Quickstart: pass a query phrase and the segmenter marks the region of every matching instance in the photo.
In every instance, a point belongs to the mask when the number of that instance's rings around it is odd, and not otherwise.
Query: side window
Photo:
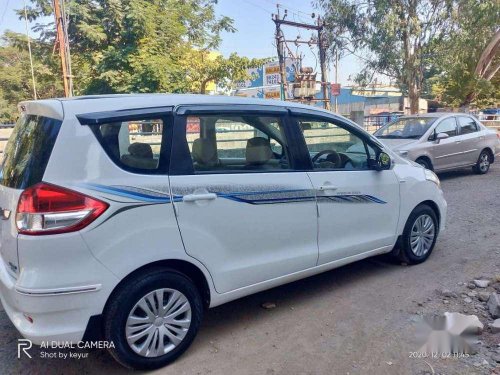
[[[369,169],[368,162],[368,158],[375,158],[376,152],[373,148],[367,145],[365,141],[350,131],[330,122],[319,120],[313,120],[306,118],[297,118],[299,125],[302,130],[307,147],[312,160],[314,169],[332,169],[355,170],[364,170]]]
[[[464,116],[460,116],[458,117],[458,121],[460,128],[460,129],[461,134],[467,134],[475,132],[478,130],[476,122],[471,118],[469,117]]]
[[[220,173],[236,171],[250,172],[257,171],[266,172],[290,170],[288,147],[281,121],[279,117],[251,115],[201,115],[199,116],[188,116],[186,122],[186,136],[195,173]]]
[[[125,169],[140,173],[153,173],[158,169],[162,142],[162,137],[164,124],[161,119],[147,119],[143,120],[135,120],[114,122],[98,125],[92,125],[93,130],[104,149],[114,162]]]
[[[435,133],[436,135],[440,133],[445,133],[452,137],[457,135],[457,128],[456,121],[454,117],[450,117],[450,118],[445,119],[440,122],[435,129]]]

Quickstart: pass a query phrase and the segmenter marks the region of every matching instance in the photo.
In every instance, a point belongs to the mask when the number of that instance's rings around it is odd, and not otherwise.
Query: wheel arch
[[[419,160],[425,160],[430,166],[432,171],[433,169],[434,171],[434,166],[430,157],[429,156],[424,154],[425,155],[421,155],[416,158],[415,161],[416,163]]]
[[[209,281],[202,270],[194,264],[185,260],[177,259],[164,259],[146,264],[132,271],[123,278],[113,289],[106,301],[101,314],[91,316],[87,325],[82,341],[87,342],[103,339],[103,316],[107,311],[109,304],[113,297],[127,282],[141,274],[157,270],[170,270],[181,274],[187,277],[193,282],[200,293],[202,298],[204,308],[209,309],[211,298],[211,291]]]
[[[399,237],[403,234],[404,228],[412,212],[414,212],[417,207],[424,205],[426,205],[430,207],[436,215],[438,222],[438,228],[440,228],[441,220],[441,215],[438,204],[432,200],[428,199],[420,202],[417,204],[415,204],[411,210],[407,211],[408,213],[406,216],[402,217],[404,221],[400,221],[399,225],[398,226],[398,240],[399,242]]]
[[[209,283],[203,271],[199,267],[192,263],[185,260],[177,259],[166,259],[164,260],[160,260],[146,264],[132,271],[121,280],[115,287],[108,298],[103,311],[105,311],[109,302],[113,296],[125,283],[141,274],[157,270],[168,270],[180,273],[189,278],[200,292],[205,309],[209,307],[211,299],[211,293]]]

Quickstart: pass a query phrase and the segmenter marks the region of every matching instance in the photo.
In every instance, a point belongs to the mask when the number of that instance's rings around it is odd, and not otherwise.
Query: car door
[[[294,117],[302,131],[307,150],[307,156],[311,170],[308,173],[316,193],[318,208],[318,221],[319,231],[318,236],[319,258],[318,265],[376,250],[386,249],[393,246],[396,240],[396,229],[398,221],[400,200],[399,195],[399,182],[393,170],[376,171],[369,168],[368,157],[375,158],[378,148],[370,138],[354,126],[341,120],[304,114],[297,112]]]
[[[212,110],[203,107],[178,109],[176,116],[170,173],[171,189],[179,226],[186,252],[204,264],[211,273],[217,292],[223,293],[269,280],[315,266],[318,258],[316,208],[314,192],[306,172],[296,171],[295,153],[287,128],[287,111],[279,107],[273,108],[266,106],[263,112],[258,108],[225,107]]]
[[[478,160],[480,151],[481,151],[479,142],[481,137],[479,133],[479,128],[474,119],[469,116],[461,115],[457,116],[457,120],[459,128],[459,137],[461,142],[462,152],[462,165],[468,165],[475,164]]]
[[[461,156],[462,148],[461,142],[455,117],[446,117],[438,122],[435,127],[433,132],[430,137],[429,142],[429,152],[433,158],[433,166],[435,170],[441,170],[454,168],[460,166],[462,162]],[[435,137],[440,133],[444,133],[448,135],[447,139],[436,140]]]

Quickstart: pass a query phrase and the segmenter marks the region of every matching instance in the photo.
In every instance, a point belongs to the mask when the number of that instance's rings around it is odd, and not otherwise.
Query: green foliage
[[[361,51],[365,63],[363,71],[355,78],[359,84],[369,84],[375,73],[391,77],[409,97],[413,112],[420,96],[434,97],[445,105],[458,106],[472,102],[478,106],[492,105],[498,103],[500,94],[498,73],[492,77],[478,76],[475,70],[482,53],[498,29],[500,14],[500,3],[496,0],[414,0],[410,1],[390,0],[367,0],[363,2],[352,0],[317,0],[325,12],[325,20],[329,38],[332,49],[337,49],[344,53]],[[493,70],[500,65],[498,53],[491,65]]]
[[[235,53],[231,54],[227,59],[220,55],[215,56],[204,50],[191,50],[189,54],[189,58],[185,67],[187,72],[186,79],[191,91],[196,92],[205,93],[207,84],[213,82],[223,89],[231,89],[235,82],[244,80],[248,78],[247,73],[247,69],[257,67],[263,65],[271,59],[251,59],[239,56]]]
[[[260,64],[266,60],[250,59],[233,54],[228,58],[221,57],[210,58],[210,51],[219,47],[222,32],[234,32],[233,21],[227,17],[216,17],[214,7],[216,0],[65,0],[65,10],[69,17],[68,30],[71,52],[74,95],[91,94],[142,92],[203,92],[208,82],[213,81],[226,88],[230,81],[246,78],[246,69]],[[36,23],[34,30],[39,39],[35,41],[37,51],[43,47],[46,51],[35,56],[37,82],[40,79],[42,97],[61,95],[61,76],[57,53],[53,56],[52,49],[55,43],[55,22],[40,23],[52,19],[52,0],[32,0],[28,10],[28,18]],[[19,62],[15,69],[18,83],[25,86],[23,90],[16,91],[13,84],[1,84],[0,100],[9,103],[9,112],[12,117],[12,109],[18,101],[31,98],[29,61],[24,49],[9,42],[0,48],[0,56],[18,51]],[[57,84],[55,88],[44,87],[46,78]],[[20,18],[25,17],[22,9],[17,12]]]
[[[17,117],[17,103],[21,101],[33,98],[33,90],[27,43],[26,35],[10,32],[6,32],[1,39],[0,52],[0,123],[14,122]],[[59,61],[52,54],[52,46],[44,43],[35,41],[31,43],[32,50],[34,61],[34,69],[36,73],[36,81],[38,97],[43,98],[56,97],[62,95],[62,84],[59,79],[58,66]]]
[[[367,0],[363,2],[352,0],[318,0],[325,13],[325,21],[330,43],[334,47],[344,52],[352,49],[366,52],[364,69],[358,80],[366,82],[376,73],[385,75],[396,81],[403,91],[407,93],[410,99],[411,111],[415,112],[418,105],[418,100],[422,92],[424,79],[432,53],[431,46],[433,41],[442,39],[450,27],[449,19],[452,7],[452,0],[415,0],[411,1],[389,0]]]
[[[471,104],[476,107],[484,107],[496,105],[500,102],[500,78],[498,73],[490,79],[475,74],[476,67],[482,53],[498,29],[498,21],[500,17],[500,3],[496,0],[460,0],[454,10],[451,19],[453,26],[448,35],[433,46],[435,53],[432,60],[432,64],[435,68],[437,74],[429,79],[433,94],[437,100],[445,105],[455,107]],[[497,53],[491,64],[493,70],[500,65],[500,54]]]

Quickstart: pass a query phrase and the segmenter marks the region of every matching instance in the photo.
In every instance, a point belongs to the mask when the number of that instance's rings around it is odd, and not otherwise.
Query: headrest
[[[132,156],[142,158],[153,159],[153,154],[152,149],[150,145],[145,143],[135,142],[136,143],[132,143],[128,148],[128,151]]]
[[[261,137],[255,137],[247,140],[246,151],[246,162],[249,164],[258,165],[267,163],[273,156],[273,153],[268,139]]]
[[[217,150],[214,142],[206,138],[198,138],[193,142],[192,151],[192,155],[195,162],[202,165],[211,166],[218,164]]]

